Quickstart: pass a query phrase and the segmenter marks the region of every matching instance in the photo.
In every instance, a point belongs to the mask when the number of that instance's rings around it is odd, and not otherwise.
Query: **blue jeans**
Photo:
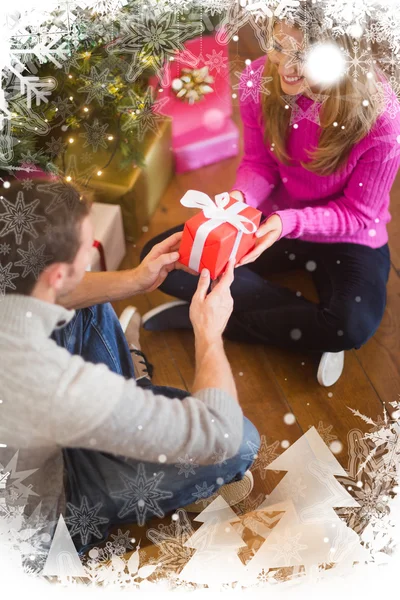
[[[210,496],[223,484],[240,479],[253,463],[260,444],[259,432],[248,419],[244,417],[244,432],[242,445],[234,458],[216,457],[213,465],[199,466],[189,457],[180,457],[175,464],[155,464],[93,450],[67,448],[63,450],[65,470],[65,484],[67,504],[66,520],[75,544],[80,552],[84,552],[90,547],[106,539],[110,527],[124,524],[135,523],[141,525],[154,516],[161,517],[191,503]],[[79,354],[87,361],[106,364],[111,370],[127,378],[134,378],[133,364],[125,337],[111,304],[103,304],[80,310],[67,326],[53,333],[53,339],[72,354]],[[170,387],[153,386],[149,379],[141,379],[138,384],[170,398],[182,399],[188,396],[188,392]],[[85,526],[77,523],[83,512],[89,513]]]
[[[282,238],[252,263],[236,269],[231,291],[234,301],[234,309],[224,333],[226,338],[243,343],[258,343],[276,346],[290,350],[306,351],[317,355],[328,351],[335,352],[359,348],[369,340],[376,331],[382,319],[386,304],[386,286],[390,270],[390,252],[387,244],[376,249],[354,243],[315,243],[294,239]],[[267,279],[270,274],[304,269],[310,272],[319,296],[319,303],[312,302],[291,290]],[[198,277],[178,269],[170,272],[160,288],[164,293],[190,302],[197,287]],[[179,225],[151,239],[142,250],[141,261],[149,253],[152,247],[174,233],[183,230],[183,225]]]

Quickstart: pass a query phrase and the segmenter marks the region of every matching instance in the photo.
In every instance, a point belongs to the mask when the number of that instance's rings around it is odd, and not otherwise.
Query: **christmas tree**
[[[218,496],[215,500],[204,509],[194,520],[204,523],[186,542],[183,546],[196,549],[195,553],[179,574],[179,579],[193,583],[206,584],[212,587],[240,580],[244,576],[245,568],[238,556],[238,550],[246,544],[231,525],[231,521],[237,521],[238,517],[222,497]]]
[[[56,530],[42,574],[44,576],[57,576],[62,583],[66,583],[71,577],[85,577],[85,571],[82,564],[71,537],[62,515],[60,515]]]
[[[286,475],[273,491],[260,506],[258,510],[279,511],[286,511],[259,550],[246,566],[249,578],[255,579],[264,568],[264,570],[304,565],[307,574],[324,564],[360,561],[368,557],[361,544],[358,535],[343,522],[333,508],[346,507],[358,507],[359,505],[334,477],[346,475],[344,470],[313,427],[286,451],[269,465],[267,469],[288,471]]]
[[[38,168],[68,176],[69,166],[67,152],[80,145],[84,147],[78,156],[89,165],[100,148],[106,150],[108,155],[96,169],[95,175],[104,172],[117,154],[119,167],[125,169],[133,164],[142,165],[141,143],[145,134],[156,131],[162,102],[155,100],[148,79],[155,74],[160,83],[167,84],[170,61],[184,50],[184,42],[204,32],[203,11],[176,5],[172,11],[166,2],[151,1],[144,3],[140,0],[109,0],[84,4],[75,3],[46,14],[40,28],[40,39],[36,34],[36,25],[32,24],[32,36],[27,35],[31,28],[22,15],[12,15],[15,37],[22,40],[26,64],[19,60],[18,71],[12,61],[5,71],[0,97],[0,169],[6,172],[21,169],[28,171]],[[21,41],[14,50],[21,57]]]

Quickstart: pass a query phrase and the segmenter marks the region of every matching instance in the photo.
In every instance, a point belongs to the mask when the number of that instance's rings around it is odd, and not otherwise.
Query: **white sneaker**
[[[317,379],[320,385],[325,387],[329,387],[335,384],[339,379],[343,371],[344,365],[344,351],[338,352],[324,352],[319,364],[317,375]]]
[[[145,355],[141,350],[140,341],[140,337],[141,315],[135,306],[128,306],[123,311],[119,319],[121,327],[124,332],[130,351],[134,369],[135,379],[137,381],[143,378],[146,378],[151,380],[153,372],[153,365],[149,363]]]
[[[191,504],[183,507],[187,512],[198,513],[202,512],[206,506],[212,503],[219,495],[226,501],[229,506],[233,506],[243,501],[251,492],[254,486],[254,479],[250,470],[247,470],[240,481],[235,481],[221,486],[219,490],[211,496],[204,499],[202,498]]]

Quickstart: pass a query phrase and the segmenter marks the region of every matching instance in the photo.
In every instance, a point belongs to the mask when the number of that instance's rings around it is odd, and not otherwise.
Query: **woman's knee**
[[[337,335],[343,340],[343,349],[348,350],[361,347],[375,334],[382,320],[384,309],[382,311],[376,312],[365,310],[367,311],[352,311],[343,317],[337,329]]]

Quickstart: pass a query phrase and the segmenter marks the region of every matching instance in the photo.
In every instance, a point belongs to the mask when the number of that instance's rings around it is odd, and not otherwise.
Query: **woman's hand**
[[[182,236],[182,232],[177,232],[153,247],[149,253],[135,270],[135,283],[141,293],[148,293],[158,288],[170,272],[176,268],[179,258],[179,254],[178,250]]]
[[[260,227],[256,233],[256,245],[246,256],[245,255],[237,266],[241,266],[255,261],[263,252],[274,244],[279,238],[282,232],[283,227],[281,218],[275,214],[268,218]]]

